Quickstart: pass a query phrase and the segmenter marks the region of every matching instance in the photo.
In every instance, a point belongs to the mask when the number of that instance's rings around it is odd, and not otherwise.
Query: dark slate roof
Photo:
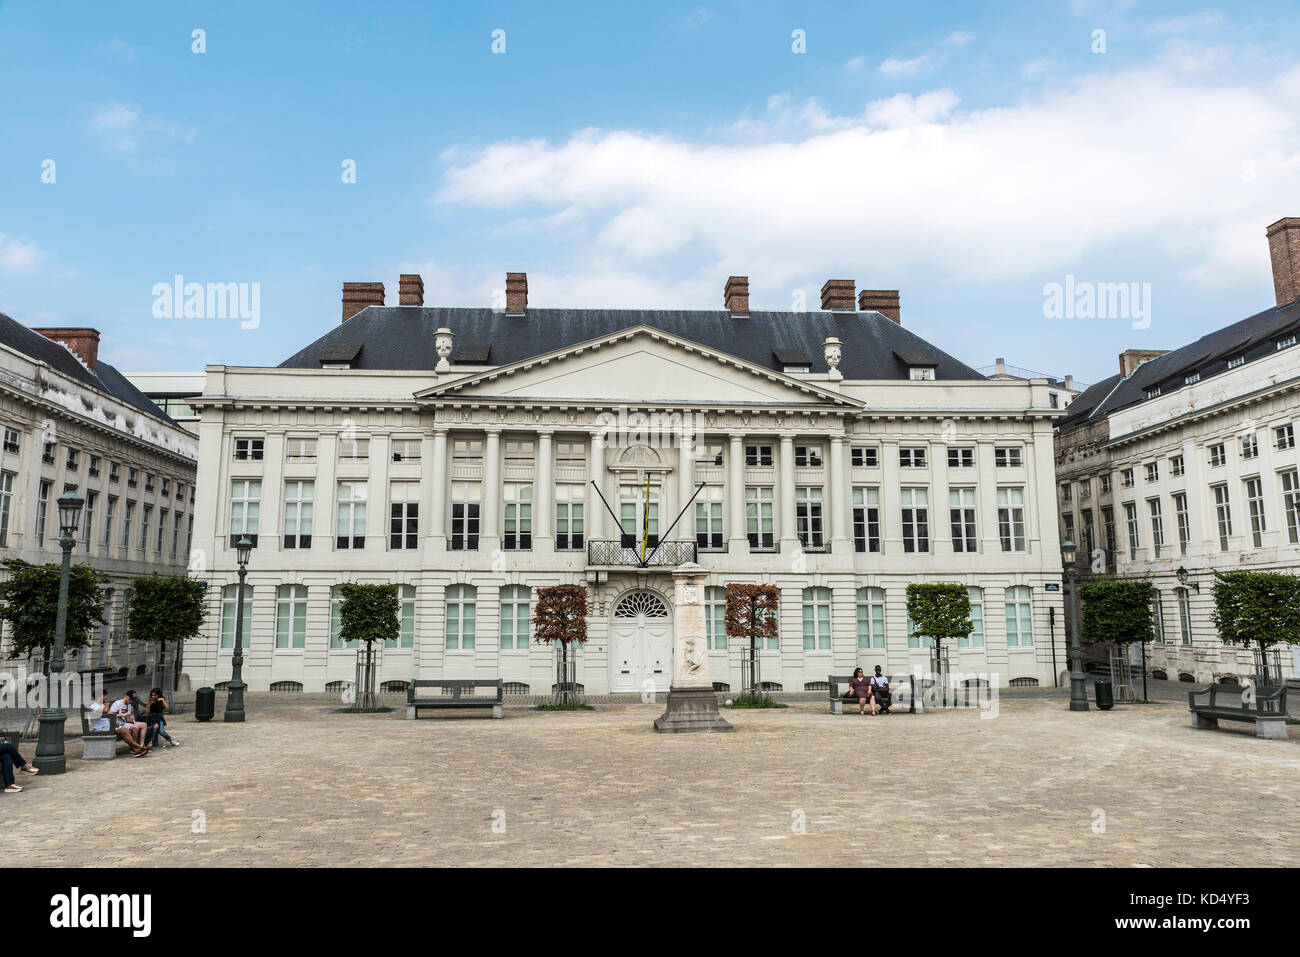
[[[64,374],[108,394],[141,411],[173,425],[179,425],[114,367],[102,360],[96,361],[96,372],[91,372],[61,343],[51,340],[16,321],[4,313],[0,313],[0,343],[46,364]]]
[[[491,349],[491,345],[474,345],[466,344],[458,347],[452,357],[453,364],[479,365],[488,364]]]
[[[1227,370],[1227,359],[1244,354],[1247,362],[1272,354],[1275,350],[1274,341],[1284,333],[1300,331],[1300,298],[1285,306],[1271,308],[1210,333],[1191,343],[1144,363],[1126,379],[1117,374],[1095,384],[1075,398],[1058,426],[1062,432],[1105,417],[1116,411],[1147,401],[1147,391],[1159,387],[1163,396],[1184,387],[1186,376],[1199,371],[1202,381]]]
[[[359,344],[353,343],[345,343],[333,346],[323,351],[319,360],[323,363],[353,363],[363,347]]]
[[[480,308],[372,306],[355,315],[279,365],[283,368],[318,368],[323,351],[345,342],[365,346],[353,368],[367,370],[432,370],[437,364],[433,335],[440,326],[450,327],[459,343],[491,343],[493,365],[501,366],[602,337],[642,324],[735,356],[759,367],[782,372],[775,350],[796,350],[815,358],[810,369],[824,372],[823,340],[834,335],[842,341],[841,371],[847,379],[908,379],[908,368],[894,355],[895,351],[923,351],[935,361],[937,380],[981,380],[985,377],[876,311],[753,312],[749,317],[733,318],[726,310],[529,309],[525,315],[515,316]]]

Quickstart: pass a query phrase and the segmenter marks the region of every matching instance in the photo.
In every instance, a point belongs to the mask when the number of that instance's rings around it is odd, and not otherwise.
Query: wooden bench
[[[891,711],[896,707],[906,702],[909,713],[916,713],[917,700],[914,675],[908,675],[901,679],[897,679],[885,676],[889,682],[889,691],[891,695]],[[844,714],[843,706],[847,702],[856,704],[856,698],[846,698],[837,690],[842,684],[847,689],[852,676],[842,676],[828,675],[829,698],[830,714]]]
[[[127,744],[112,728],[114,719],[108,715],[110,729],[106,731],[91,731],[87,710],[83,705],[80,710],[83,750],[83,760],[110,760],[116,757],[117,744]]]
[[[493,718],[503,718],[503,678],[491,679],[427,679],[413,680],[407,690],[407,700],[406,715],[408,719],[416,719],[419,709],[491,708]],[[493,694],[476,692],[478,688],[493,689]],[[437,693],[428,693],[435,688]]]
[[[1253,705],[1242,702],[1243,686],[1235,684],[1216,683],[1188,693],[1189,709],[1193,717],[1193,726],[1198,729],[1217,729],[1219,720],[1227,720],[1254,723],[1257,738],[1287,739],[1286,686],[1282,685],[1269,693],[1256,690]],[[1227,698],[1229,703],[1219,702],[1219,697]],[[1198,702],[1198,698],[1206,696],[1208,700]]]

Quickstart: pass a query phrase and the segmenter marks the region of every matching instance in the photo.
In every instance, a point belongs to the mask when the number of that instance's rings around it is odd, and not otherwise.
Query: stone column
[[[479,550],[489,554],[500,547],[501,509],[501,454],[500,429],[489,429],[486,433],[484,453],[483,485],[481,498],[482,503]]]
[[[830,537],[832,553],[843,554],[851,552],[852,546],[849,537],[849,518],[850,508],[849,475],[844,453],[844,435],[832,435],[830,441],[828,496],[827,506],[830,511]]]
[[[605,506],[597,492],[598,487],[603,494],[606,476],[604,434],[599,432],[591,434],[590,455],[591,467],[586,497],[585,521],[587,541],[605,538],[607,515]]]
[[[667,733],[706,732],[729,732],[734,728],[719,714],[716,695],[709,677],[704,598],[705,568],[695,563],[687,563],[675,568],[673,675],[665,713],[653,722],[656,731]]]
[[[448,532],[447,497],[449,491],[448,474],[448,429],[444,427],[435,427],[432,433],[431,469],[426,480],[428,491],[421,494],[429,496],[428,521],[428,536],[432,549],[439,554],[446,550]]]
[[[727,476],[726,503],[728,519],[727,538],[729,551],[733,554],[747,554],[747,543],[745,519],[744,484],[744,435],[731,435],[727,459]]]
[[[671,514],[661,516],[661,535],[667,531],[667,522],[671,522],[678,512],[691,500],[695,485],[694,461],[696,436],[683,434],[679,447],[677,502]],[[695,537],[694,508],[683,515],[674,532],[679,540],[692,541]]]
[[[532,551],[550,552],[554,551],[554,469],[553,434],[550,430],[538,431],[538,456],[535,470]]]
[[[778,531],[782,554],[793,554],[800,550],[796,526],[794,446],[794,435],[784,433],[780,436],[779,467],[779,476],[775,495],[779,512]]]

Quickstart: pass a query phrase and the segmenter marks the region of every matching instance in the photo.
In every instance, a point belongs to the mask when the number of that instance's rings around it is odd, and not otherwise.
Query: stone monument
[[[717,699],[708,672],[708,656],[704,599],[704,582],[708,572],[693,561],[677,567],[673,573],[675,582],[673,674],[665,713],[653,722],[656,731],[668,733],[703,732],[728,732],[735,729],[719,713]]]

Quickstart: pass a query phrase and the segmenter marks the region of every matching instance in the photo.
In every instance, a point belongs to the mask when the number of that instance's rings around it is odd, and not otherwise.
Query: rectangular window
[[[1226,462],[1226,453],[1224,444],[1220,443],[1209,446],[1209,463],[1211,467],[1218,467],[1223,466]]]
[[[223,585],[220,628],[220,649],[233,649],[237,623],[238,605],[238,584]],[[252,618],[254,588],[247,585],[244,589],[243,611],[241,627],[241,646],[246,649],[248,645],[248,634]]]
[[[154,473],[150,472],[145,473],[144,489],[146,492],[150,492],[154,491]]]
[[[959,448],[950,448],[947,450],[948,468],[973,468],[975,463],[974,460],[974,449],[969,447],[963,447]]]
[[[1112,484],[1110,475],[1103,475],[1099,478],[1101,494],[1108,494],[1111,492]]]
[[[1166,641],[1162,602],[1159,590],[1153,588],[1152,597],[1152,622],[1154,637],[1155,641],[1162,644]]]
[[[340,462],[361,462],[369,460],[369,438],[358,437],[350,434],[344,434],[340,436],[338,447]]]
[[[336,548],[343,550],[352,549],[363,549],[365,544],[368,492],[367,482],[362,481],[340,481],[338,485],[336,504]]]
[[[584,544],[584,527],[585,487],[577,484],[561,484],[556,487],[556,550],[581,550]]]
[[[904,552],[909,553],[929,553],[928,506],[928,490],[918,488],[904,488],[900,490],[903,540]]]
[[[309,480],[290,480],[285,482],[284,505],[283,548],[288,549],[311,548],[314,508],[314,482]]]
[[[802,593],[803,637],[803,647],[805,651],[830,650],[831,644],[830,617],[830,590],[826,588],[804,588]]]
[[[503,586],[500,590],[500,648],[504,651],[516,650],[525,652],[528,648],[530,635],[530,589],[525,586]]]
[[[305,643],[308,587],[300,585],[282,585],[277,588],[275,649],[304,649]]]
[[[586,450],[585,443],[575,440],[557,440],[555,444],[556,453],[556,464],[558,468],[577,469],[586,468]]]
[[[20,451],[20,434],[18,430],[5,427],[3,441],[3,451],[12,454],[18,454]]]
[[[1140,545],[1140,534],[1136,504],[1131,502],[1124,505],[1130,560],[1136,560],[1138,549]]]
[[[1152,534],[1152,544],[1155,558],[1159,558],[1164,544],[1164,534],[1161,502],[1157,497],[1147,501]]]
[[[235,437],[234,442],[234,459],[238,461],[262,461],[264,453],[264,439],[247,437]],[[129,484],[133,484],[135,470],[129,470]]]
[[[1286,515],[1288,531],[1288,539],[1291,544],[1300,543],[1300,476],[1294,468],[1280,473],[1283,498],[1284,511]]]
[[[1113,508],[1109,506],[1102,507],[1103,529],[1107,564],[1114,568],[1115,563],[1116,545],[1114,515]]]
[[[950,501],[950,520],[954,553],[972,553],[977,551],[975,488],[951,489],[949,493]]]
[[[697,442],[694,446],[694,457],[697,465],[704,467],[721,467],[724,463],[724,448],[722,444],[716,443]]]
[[[479,439],[454,439],[452,445],[453,449],[452,460],[452,465],[479,467],[483,462],[483,441]]]
[[[1252,535],[1252,543],[1255,548],[1262,547],[1262,537],[1265,530],[1265,519],[1263,505],[1262,481],[1257,477],[1245,480],[1245,490]]]
[[[102,543],[105,548],[109,547],[112,542],[112,534],[117,502],[117,497],[109,496],[107,500],[104,531],[103,532]]]
[[[728,647],[725,624],[726,606],[726,597],[725,588],[717,586],[710,586],[705,588],[705,615],[707,648],[711,651],[725,651]]]
[[[1298,340],[1295,333],[1282,337],[1275,341],[1275,347],[1278,351],[1295,345]]]
[[[1021,467],[1023,463],[1022,458],[1022,449],[1019,447],[997,447],[995,450],[995,467]]]
[[[174,560],[178,554],[179,538],[182,520],[182,513],[178,511],[173,514],[173,526],[170,551]]]
[[[1192,625],[1190,611],[1189,593],[1185,587],[1176,589],[1180,623],[1181,644],[1186,645],[1192,645]]]
[[[765,444],[761,445],[745,445],[745,465],[753,467],[770,467],[773,463],[773,449],[771,445]]]
[[[1162,391],[1160,387],[1157,387],[1146,390],[1146,399],[1153,399],[1160,396]]]
[[[1022,552],[1026,550],[1025,508],[1024,503],[1024,489],[1017,487],[1000,487],[997,491],[999,533],[1002,551],[1007,552]]]
[[[899,457],[900,467],[905,468],[924,468],[927,464],[925,447],[907,447],[899,449]]]
[[[1258,456],[1258,446],[1256,434],[1252,432],[1246,435],[1241,438],[1241,457],[1244,459],[1250,459]]]
[[[346,642],[341,638],[342,622],[341,610],[344,598],[339,587],[335,585],[331,590],[330,608],[331,612],[330,623],[330,649],[356,648],[359,644],[359,639],[351,639]]]
[[[879,490],[875,487],[854,487],[853,492],[852,517],[855,552],[863,553],[877,553],[881,552]]]
[[[1193,384],[1200,381],[1200,372],[1196,372],[1191,374],[1186,375],[1184,379],[1184,384],[1187,385]]]
[[[1175,508],[1176,523],[1179,543],[1180,554],[1185,557],[1190,539],[1190,525],[1186,493],[1180,493],[1173,494],[1173,500]]]
[[[480,530],[481,489],[478,482],[454,482],[451,487],[451,532],[449,548],[453,550],[477,550]]]
[[[167,509],[159,509],[159,519],[156,530],[154,548],[156,553],[161,556],[163,552],[163,542],[169,513]]]
[[[67,471],[77,471],[79,467],[79,450],[72,448],[68,448],[66,458],[65,467]]]
[[[773,489],[769,486],[747,486],[746,491],[746,529],[749,545],[752,550],[771,550],[775,548],[775,542],[773,528]]]
[[[1170,474],[1174,477],[1178,477],[1184,475],[1184,463],[1183,456],[1178,455],[1170,457]]]
[[[851,467],[865,467],[876,468],[879,464],[878,449],[874,446],[852,446],[850,451]]]
[[[475,646],[476,602],[476,587],[468,585],[451,585],[446,590],[445,633],[445,646],[447,650],[473,650]]]
[[[1159,475],[1158,463],[1154,462],[1150,463],[1146,463],[1144,467],[1145,471],[1145,481],[1148,483],[1154,483],[1158,481]]]
[[[795,467],[821,467],[823,463],[823,454],[821,446],[807,445],[795,445]]]
[[[418,519],[420,486],[418,482],[392,482],[390,489],[390,512],[389,547],[394,550],[403,549],[414,549],[419,547],[419,524]]]
[[[127,484],[128,488],[136,488],[138,484],[138,470],[133,468],[128,468],[127,479]]]
[[[1061,489],[1060,498],[1063,503],[1069,503],[1072,499],[1072,484],[1067,482],[1061,485]]]
[[[1134,474],[1134,470],[1130,468],[1121,471],[1121,487],[1126,488],[1134,487],[1135,483]]]
[[[396,641],[386,640],[385,647],[413,648],[416,626],[416,587],[411,585],[400,585],[399,590],[399,635]]]
[[[36,515],[36,523],[34,533],[34,540],[38,545],[44,541],[46,537],[48,520],[48,506],[52,483],[48,481],[39,482]]]
[[[11,521],[13,492],[15,479],[15,473],[9,472],[0,472],[0,547],[8,546],[8,533]]]
[[[1089,560],[1093,558],[1093,552],[1095,548],[1095,532],[1093,514],[1092,509],[1083,509],[1081,512],[1083,539],[1081,543]]]
[[[120,547],[124,550],[129,549],[131,538],[131,531],[136,505],[134,501],[127,501],[125,505],[122,533],[119,542]]]
[[[876,587],[857,588],[856,597],[857,601],[856,610],[858,649],[883,649],[885,645],[885,604],[884,589]]]
[[[256,547],[258,537],[260,509],[261,480],[233,480],[231,487],[230,522],[230,547],[234,548],[239,539],[246,536]],[[127,508],[128,524],[132,503],[128,503]]]
[[[393,438],[390,442],[390,453],[391,461],[395,463],[406,463],[419,462],[421,458],[421,440],[417,438],[403,437],[401,438]]]
[[[720,550],[724,547],[723,508],[723,488],[719,486],[705,486],[698,494],[695,501],[695,529],[697,548],[703,550]]]
[[[287,462],[308,463],[317,462],[317,438],[289,437],[286,441],[286,458]]]
[[[909,369],[909,379],[912,381],[931,381],[935,379],[935,369],[931,367],[910,366]]]
[[[1087,478],[1083,478],[1079,480],[1079,493],[1080,499],[1088,499],[1091,495],[1091,480]]]
[[[163,477],[161,480],[160,496],[166,497],[170,495],[171,479]],[[96,462],[97,459],[92,458],[92,463]]]
[[[1026,586],[1013,586],[1005,589],[1005,612],[1007,647],[1031,647],[1033,643],[1032,618],[1032,590]]]
[[[94,515],[99,492],[88,490],[83,508],[83,515],[81,531],[81,542],[88,547],[91,543],[94,520]]]
[[[1215,504],[1220,550],[1226,552],[1229,548],[1229,538],[1232,532],[1229,493],[1226,485],[1218,485],[1213,487],[1213,491]]]
[[[531,484],[508,482],[503,484],[503,525],[502,548],[512,550],[531,550],[531,532],[533,488]]]
[[[978,587],[968,587],[968,592],[971,608],[970,619],[972,623],[972,630],[968,638],[958,638],[958,648],[983,648],[985,643],[984,631],[983,589]]]
[[[534,441],[530,439],[524,440],[505,440],[504,445],[504,463],[506,468],[533,468],[535,460]]]
[[[1286,450],[1294,448],[1295,444],[1294,429],[1292,424],[1287,424],[1274,429],[1275,443],[1276,450]]]
[[[1062,526],[1064,539],[1074,541],[1074,518],[1072,513],[1067,512],[1062,514]]]
[[[824,547],[823,510],[822,487],[796,487],[796,531],[802,547],[806,549],[820,549]]]
[[[1230,369],[1236,368],[1245,364],[1245,358],[1244,354],[1228,359],[1227,364],[1227,368]]]

